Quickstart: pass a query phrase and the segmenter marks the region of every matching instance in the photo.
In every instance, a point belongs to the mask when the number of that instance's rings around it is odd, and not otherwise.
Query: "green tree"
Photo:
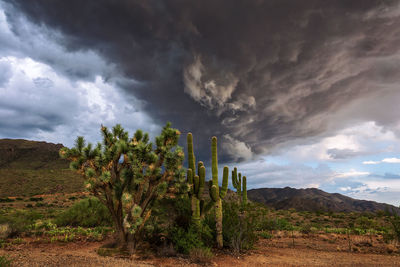
[[[184,153],[181,147],[177,146],[180,132],[167,123],[159,136],[155,138],[155,145],[149,141],[148,133],[143,134],[142,130],[137,130],[131,139],[128,134],[120,125],[116,125],[111,131],[106,127],[102,126],[101,131],[103,138],[103,143],[98,143],[95,147],[90,143],[86,145],[83,137],[78,137],[75,146],[70,149],[65,147],[60,150],[60,156],[71,161],[70,167],[84,177],[87,189],[107,207],[110,212],[120,244],[123,249],[134,249],[140,239],[140,233],[151,214],[153,204],[157,198],[162,198],[168,191],[173,192],[184,188],[184,172],[182,168]]]

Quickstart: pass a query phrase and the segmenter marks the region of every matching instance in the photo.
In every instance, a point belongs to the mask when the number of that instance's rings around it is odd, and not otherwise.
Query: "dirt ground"
[[[387,244],[381,241],[379,237],[355,236],[351,237],[350,247],[347,237],[343,235],[320,235],[306,236],[298,235],[294,237],[277,234],[273,239],[261,239],[255,249],[243,255],[235,256],[227,252],[216,252],[214,258],[203,266],[325,266],[400,266],[399,244]],[[149,256],[113,257],[107,257],[99,256],[96,251],[105,242],[81,242],[59,243],[44,243],[26,242],[26,243],[14,245],[0,250],[0,255],[8,255],[12,260],[13,266],[169,266],[173,267],[184,266],[200,266],[183,257],[161,257]]]

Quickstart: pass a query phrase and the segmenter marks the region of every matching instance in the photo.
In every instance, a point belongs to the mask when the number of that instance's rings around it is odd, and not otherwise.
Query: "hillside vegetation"
[[[57,144],[16,139],[0,139],[0,198],[11,196],[31,196],[41,194],[48,194],[64,192],[69,193],[75,192],[83,190],[83,180],[77,174],[70,170],[68,161],[59,158],[58,151],[64,146]]]

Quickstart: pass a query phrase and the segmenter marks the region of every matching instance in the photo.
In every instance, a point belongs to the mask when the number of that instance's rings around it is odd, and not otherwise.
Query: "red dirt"
[[[205,266],[308,266],[400,266],[400,260],[399,247],[392,244],[388,245],[380,241],[379,237],[372,237],[372,243],[370,237],[352,236],[352,248],[353,252],[349,252],[348,241],[344,235],[328,235],[302,236],[295,236],[295,245],[293,249],[293,239],[289,236],[284,236],[268,240],[264,239],[260,240],[255,250],[239,256],[234,256],[227,253],[217,252],[214,258]],[[23,244],[16,245],[0,250],[0,255],[8,255],[12,260],[14,266],[169,266],[173,267],[184,266],[198,266],[187,258],[173,257],[169,258],[150,256],[146,258],[137,256],[125,257],[106,257],[100,256],[95,252],[105,242],[42,243],[28,242]]]

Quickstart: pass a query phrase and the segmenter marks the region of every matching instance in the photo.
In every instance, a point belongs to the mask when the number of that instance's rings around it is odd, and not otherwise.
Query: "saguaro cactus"
[[[236,166],[232,172],[232,183],[234,187],[236,190],[241,202],[245,205],[247,204],[247,181],[246,176],[243,176],[243,182],[242,179],[241,173],[237,174],[237,170]]]
[[[222,222],[222,200],[225,196],[227,192],[228,184],[229,169],[225,165],[223,172],[223,178],[221,190],[220,190],[218,182],[218,169],[217,146],[217,139],[214,135],[212,138],[212,147],[211,145],[212,153],[212,179],[209,183],[210,189],[210,194],[211,198],[214,203],[215,214],[216,224],[216,239],[218,248],[223,248],[223,240],[222,231],[223,227]]]
[[[197,170],[199,172],[196,176],[195,161],[195,157],[193,147],[193,137],[191,133],[188,133],[187,138],[188,162],[187,179],[190,189],[188,193],[191,202],[192,218],[193,223],[199,225],[202,216],[203,206],[203,202],[202,198],[205,182],[205,168],[203,162],[199,161]]]
[[[243,176],[242,194],[242,201],[243,205],[246,205],[247,203],[247,180],[246,176]]]

